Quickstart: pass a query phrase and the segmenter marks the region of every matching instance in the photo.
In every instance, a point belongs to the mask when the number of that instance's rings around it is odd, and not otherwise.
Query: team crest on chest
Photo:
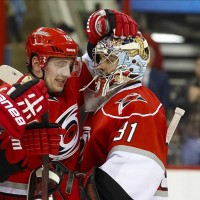
[[[122,114],[123,109],[132,102],[141,101],[147,103],[147,102],[140,94],[136,93],[132,93],[128,95],[122,99],[121,99],[114,104],[119,104],[118,107],[118,113],[121,114]]]
[[[59,155],[51,155],[49,156],[55,160],[62,160],[70,157],[78,150],[79,146],[79,133],[78,116],[77,118],[78,110],[78,105],[76,104],[67,109],[56,121],[57,123],[61,124],[62,128],[67,130],[65,135],[61,135],[61,139],[59,145],[60,145],[59,150]]]

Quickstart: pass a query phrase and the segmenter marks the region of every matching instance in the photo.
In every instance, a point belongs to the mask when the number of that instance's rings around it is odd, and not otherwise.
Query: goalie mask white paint
[[[96,81],[96,92],[97,94],[101,88],[102,92],[102,96],[104,96],[111,91],[116,88],[120,86],[125,84],[130,81],[141,81],[143,77],[148,63],[150,58],[150,54],[148,44],[145,38],[140,35],[140,36],[124,38],[124,37],[117,38],[112,35],[109,37],[107,37],[98,42],[97,46],[93,50],[93,58],[95,69],[97,76],[95,77]],[[99,65],[106,61],[107,59],[114,65],[116,65],[116,69],[110,73],[105,73],[97,69]],[[116,56],[115,62],[110,61],[110,56]],[[103,83],[105,85],[102,85],[102,81]],[[104,59],[101,58],[104,57]]]

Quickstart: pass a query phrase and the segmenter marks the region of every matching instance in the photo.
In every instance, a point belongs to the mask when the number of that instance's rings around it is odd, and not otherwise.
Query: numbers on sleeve
[[[130,142],[134,134],[137,124],[138,123],[133,123],[135,124],[131,124],[131,130],[128,138],[127,141]]]
[[[123,128],[118,131],[119,132],[119,136],[114,137],[113,141],[118,141],[122,139],[122,138],[126,136],[124,136],[126,131],[126,130],[128,126],[128,122],[126,122],[123,127]],[[130,125],[131,129],[126,140],[128,142],[130,142],[131,141],[136,129],[138,123],[134,123]]]

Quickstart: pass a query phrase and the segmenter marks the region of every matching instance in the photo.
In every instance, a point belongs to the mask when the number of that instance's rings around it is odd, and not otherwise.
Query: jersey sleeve
[[[84,88],[83,87],[88,85],[93,78],[92,79],[92,74],[91,74],[89,69],[86,63],[84,61],[82,65],[82,70],[80,76],[80,89]],[[81,105],[84,104],[84,92],[82,91],[81,90],[80,95]],[[93,87],[93,85],[89,86],[92,87]]]
[[[110,152],[121,147],[131,148],[132,149],[139,154],[143,155],[143,154],[147,156],[145,152],[150,153],[156,157],[165,165],[166,163],[167,147],[166,142],[166,138],[167,126],[163,107],[161,106],[162,112],[158,112],[154,114],[154,116],[137,115],[137,114],[124,119],[120,120],[119,128],[111,134],[109,149],[110,147]]]
[[[120,151],[111,152],[107,160],[100,168],[104,171],[116,181],[126,192],[132,199],[160,199],[162,196],[162,200],[167,199],[168,194],[167,189],[165,173],[165,169],[155,161],[149,157],[143,156],[132,152],[124,151],[118,150]]]

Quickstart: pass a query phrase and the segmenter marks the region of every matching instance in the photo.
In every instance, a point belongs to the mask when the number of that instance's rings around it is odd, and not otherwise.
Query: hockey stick
[[[185,112],[186,111],[178,107],[176,107],[175,111],[173,112],[175,112],[173,117],[169,125],[167,131],[166,142],[168,145],[175,131],[175,129],[176,129],[179,122],[182,116],[183,116]]]
[[[42,156],[42,163],[43,167],[42,176],[42,200],[46,200],[50,199],[48,197],[48,189],[49,173],[49,156],[50,155],[46,154]],[[47,125],[49,116],[47,111],[42,117],[42,122],[46,125]]]
[[[23,74],[14,68],[8,65],[1,65],[0,68],[0,78],[2,81],[11,85],[17,82],[19,79],[20,78],[24,75]]]
[[[23,75],[23,74],[14,68],[8,65],[1,65],[0,68],[0,78],[2,81],[11,85],[17,82]],[[49,159],[49,155],[47,154],[48,155],[43,155],[42,158],[43,169],[42,176],[42,200],[48,200],[48,189],[49,171],[49,165],[48,167]],[[42,116],[42,122],[46,124],[48,123],[48,112]]]

